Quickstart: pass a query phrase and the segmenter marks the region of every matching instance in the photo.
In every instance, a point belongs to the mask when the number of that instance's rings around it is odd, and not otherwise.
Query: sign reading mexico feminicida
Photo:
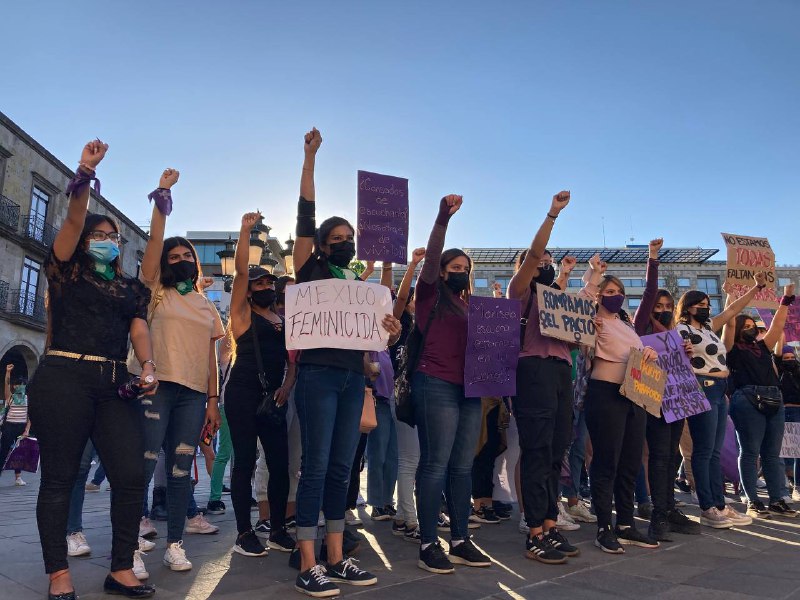
[[[287,349],[298,350],[317,348],[333,348],[370,351],[379,351],[386,348],[389,334],[382,326],[383,317],[392,312],[391,296],[388,288],[382,285],[363,282],[358,280],[325,279],[286,286],[285,325],[285,336]]]

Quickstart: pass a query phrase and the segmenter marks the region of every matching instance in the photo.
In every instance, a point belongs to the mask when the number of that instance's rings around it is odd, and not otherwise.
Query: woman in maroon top
[[[450,195],[441,200],[439,211],[426,249],[425,262],[415,289],[416,307],[416,327],[422,332],[427,332],[416,371],[411,380],[412,399],[420,444],[420,461],[417,476],[417,499],[421,541],[419,567],[434,573],[449,573],[453,571],[453,563],[487,567],[491,564],[489,559],[475,547],[467,534],[468,520],[471,510],[471,470],[481,425],[481,402],[479,398],[466,398],[463,385],[467,335],[467,304],[470,293],[471,260],[462,250],[452,248],[442,253],[447,225],[462,203],[462,196]],[[445,490],[450,516],[451,540],[448,558],[438,541],[437,528],[440,498]]]

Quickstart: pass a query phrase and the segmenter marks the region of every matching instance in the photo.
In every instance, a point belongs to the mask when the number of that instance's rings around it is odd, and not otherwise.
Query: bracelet
[[[760,284],[762,285],[758,285],[755,287],[759,290],[764,290],[762,289],[766,288],[766,284]]]
[[[207,400],[215,399],[219,399],[221,397],[218,395],[212,395],[207,397]]]
[[[143,361],[142,361],[141,365],[140,365],[143,369],[145,364],[151,364],[154,370],[156,370],[156,364],[153,359],[148,359]]]
[[[157,208],[164,216],[168,216],[171,214],[173,206],[171,194],[171,190],[168,188],[163,188],[159,187],[148,195],[148,200],[155,203]]]
[[[795,295],[790,295],[792,296],[783,296],[780,301],[780,305],[783,306],[790,306],[794,303],[795,299]]]
[[[547,216],[548,217],[555,221],[557,219],[557,215],[555,216],[551,215],[548,211]]]

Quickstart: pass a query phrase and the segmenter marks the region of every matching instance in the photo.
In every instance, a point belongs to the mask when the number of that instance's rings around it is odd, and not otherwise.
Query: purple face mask
[[[625,296],[621,294],[609,296],[601,296],[601,305],[607,310],[612,313],[616,314],[621,310],[625,300]]]

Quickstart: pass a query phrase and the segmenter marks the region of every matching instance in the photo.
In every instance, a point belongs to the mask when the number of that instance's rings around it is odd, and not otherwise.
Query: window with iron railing
[[[23,224],[23,235],[27,238],[33,240],[46,247],[51,247],[54,241],[58,230],[45,221],[45,217],[35,214],[31,214],[22,216]]]
[[[16,231],[19,225],[20,215],[20,206],[4,196],[0,196],[0,224],[4,225]]]

